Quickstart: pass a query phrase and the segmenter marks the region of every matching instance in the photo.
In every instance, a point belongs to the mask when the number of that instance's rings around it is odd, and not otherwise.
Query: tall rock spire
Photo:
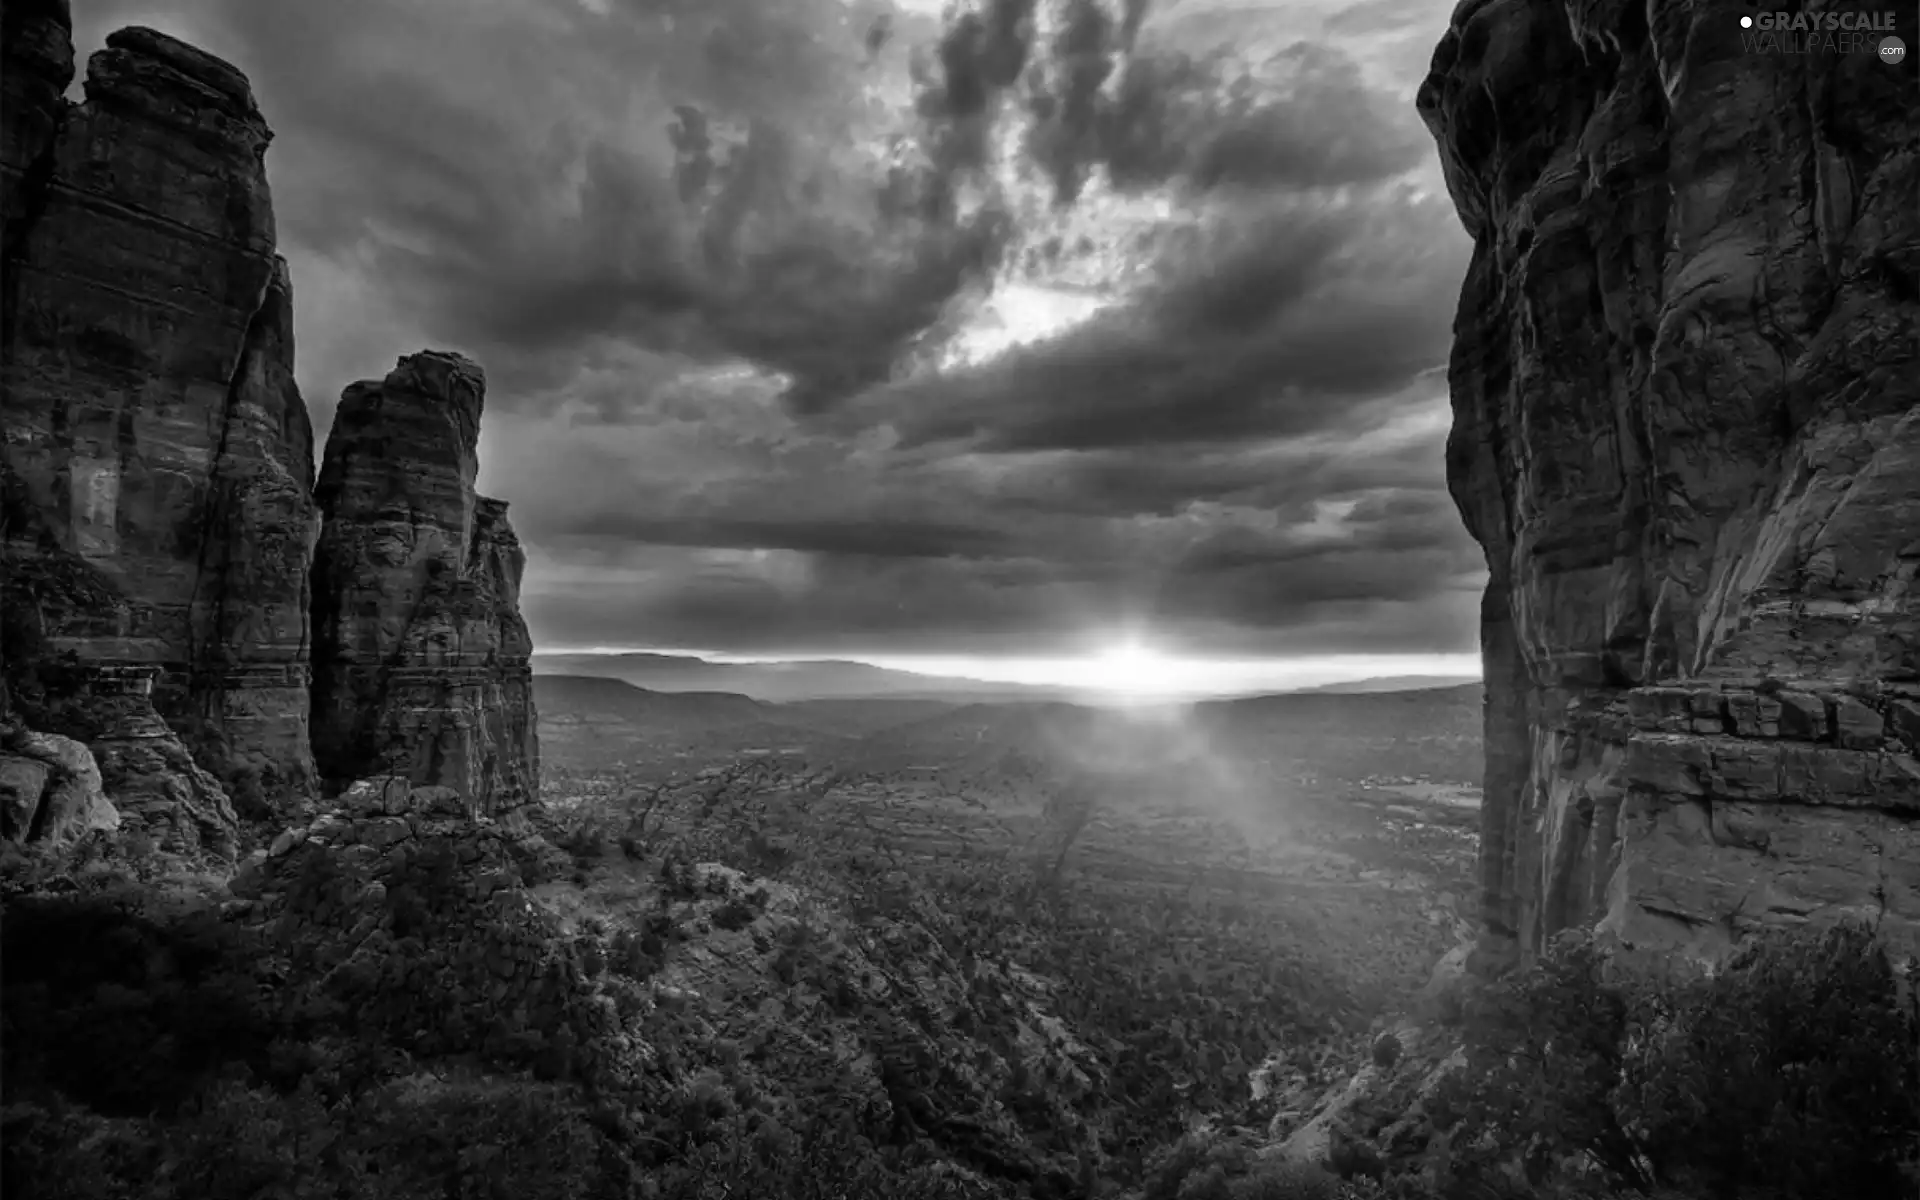
[[[314,567],[314,749],[329,789],[381,773],[404,775],[416,784],[454,787],[489,812],[532,802],[537,792],[538,755],[531,695],[530,640],[517,606],[524,556],[507,520],[505,503],[476,494],[477,444],[486,383],[479,366],[456,354],[425,352],[403,358],[382,382],[358,382],[345,390],[328,442],[316,494],[324,519]]]

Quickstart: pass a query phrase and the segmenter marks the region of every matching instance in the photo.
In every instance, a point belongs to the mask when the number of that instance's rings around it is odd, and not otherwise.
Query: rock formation
[[[290,304],[285,264],[274,255],[274,223],[262,160],[270,135],[243,76],[226,64],[150,29],[122,29],[89,62],[83,103],[71,106],[59,93],[73,74],[66,4],[39,0],[6,8],[5,303],[0,399],[9,499],[5,538],[8,561],[45,574],[50,554],[68,583],[57,595],[36,591],[41,655],[95,665],[151,665],[159,671],[152,701],[207,769],[276,798],[308,791],[313,778],[306,726],[306,577],[313,531],[311,432],[306,408],[292,381]],[[114,600],[61,604],[82,590]]]
[[[238,847],[239,820],[221,783],[200,765],[152,704],[155,673],[152,668],[102,668],[94,670],[72,707],[85,713],[63,722],[63,727],[79,730],[97,762],[102,784],[123,820],[122,828],[144,832],[161,849],[176,854],[207,854],[230,860]]]
[[[445,787],[415,788],[398,777],[357,782],[319,819],[284,831],[268,849],[251,856],[231,882],[232,891],[249,903],[248,923],[276,923],[280,942],[294,948],[293,970],[324,976],[327,990],[354,1008],[363,1027],[380,1030],[408,1049],[427,1054],[482,1052],[503,1056],[529,1036],[580,1048],[617,1038],[620,1029],[611,1005],[594,997],[552,914],[534,904],[528,888],[546,880],[565,858],[526,828],[525,819],[498,821],[476,814],[471,803]]]
[[[525,558],[505,517],[506,505],[474,492],[484,379],[478,366],[456,354],[422,353],[403,358],[383,382],[357,382],[343,393],[316,492],[324,519],[314,570],[313,742],[319,770],[334,788],[366,776],[393,774],[452,787],[493,813],[527,803],[536,795],[538,758],[531,692],[530,639],[517,607]]]
[[[236,846],[237,818],[282,818],[306,811],[322,783],[313,763],[319,746],[334,790],[376,771],[402,770],[420,785],[452,784],[494,812],[534,797],[537,787],[526,630],[515,608],[523,559],[499,504],[472,492],[481,392],[479,368],[450,356],[417,355],[385,386],[352,389],[337,429],[324,493],[330,508],[319,628],[309,618],[318,517],[309,413],[294,383],[290,279],[279,256],[263,159],[271,136],[244,77],[232,66],[150,29],[121,29],[88,62],[83,104],[63,98],[75,72],[67,0],[12,0],[2,12],[0,179],[4,184],[4,283],[0,354],[0,730],[6,731],[1,799],[12,838],[106,825],[113,806],[80,799],[91,769],[134,826],[177,848],[226,854]],[[310,645],[325,646],[321,726],[314,730]],[[94,748],[86,770],[62,738]]]
[[[1487,687],[1482,969],[1524,958],[1560,928],[1594,922],[1630,947],[1711,955],[1752,925],[1858,915],[1906,950],[1920,950],[1920,316],[1920,98],[1912,59],[1891,66],[1867,52],[1787,54],[1744,43],[1735,4],[1467,0],[1458,7],[1418,98],[1475,252],[1461,297],[1450,376],[1456,422],[1447,454],[1451,489],[1491,569],[1481,617]]]
[[[58,844],[92,831],[113,831],[120,827],[120,815],[106,796],[94,756],[85,745],[71,738],[16,728],[0,733],[0,838],[12,841],[32,841]]]

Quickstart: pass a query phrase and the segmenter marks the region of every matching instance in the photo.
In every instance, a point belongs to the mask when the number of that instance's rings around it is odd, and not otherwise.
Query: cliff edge
[[[1481,968],[1523,960],[1561,928],[1594,924],[1632,948],[1712,956],[1751,926],[1861,916],[1906,951],[1920,950],[1920,312],[1920,99],[1913,59],[1887,64],[1857,39],[1852,52],[1784,53],[1740,28],[1746,9],[1728,2],[1467,0],[1457,8],[1417,99],[1475,250],[1461,296],[1450,375],[1455,422],[1447,453],[1451,491],[1492,573],[1481,612],[1487,700]],[[1815,6],[1860,24],[1881,10],[1845,3]]]

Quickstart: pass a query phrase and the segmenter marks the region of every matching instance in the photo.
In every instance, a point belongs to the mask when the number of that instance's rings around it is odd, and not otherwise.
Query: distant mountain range
[[[729,693],[769,703],[790,703],[800,701],[889,699],[989,703],[1050,700],[1089,703],[1094,699],[1073,688],[1027,685],[924,674],[843,660],[742,663],[717,662],[695,656],[633,652],[616,654],[534,654],[534,669],[540,675],[609,678],[660,693]],[[1457,686],[1477,681],[1465,676],[1395,676],[1332,683],[1286,693],[1349,694],[1405,691]]]
[[[767,701],[734,692],[651,690],[605,677],[541,674],[534,680],[542,743],[558,760],[591,761],[791,753],[889,771],[931,766],[995,768],[1004,763],[1078,762],[1083,769],[1146,776],[1163,769],[1189,773],[1207,761],[1313,760],[1355,777],[1371,773],[1424,773],[1451,780],[1476,781],[1480,770],[1481,685],[1477,682],[1449,687],[1285,693],[1166,706],[1164,721],[1151,706],[1125,711],[1048,699],[986,700],[908,696]]]
[[[1293,691],[1299,694],[1365,694],[1453,688],[1480,682],[1477,676],[1425,675],[1377,677],[1333,683]]]
[[[921,674],[848,661],[833,660],[756,663],[726,663],[688,656],[634,652],[618,654],[535,654],[534,667],[537,674],[607,677],[657,692],[728,692],[766,702],[781,703],[809,700],[894,698],[990,701],[1068,696],[1066,689],[1052,689]]]

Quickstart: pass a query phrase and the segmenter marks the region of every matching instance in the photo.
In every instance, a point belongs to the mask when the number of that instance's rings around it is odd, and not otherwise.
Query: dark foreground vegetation
[[[764,888],[714,903],[678,850],[647,864],[648,915],[623,929],[586,924],[570,945],[584,986],[645,1029],[647,1054],[635,1060],[562,1034],[488,1038],[471,1054],[436,1054],[370,1015],[384,1000],[353,1001],[338,965],[306,953],[280,927],[235,921],[216,896],[106,849],[9,898],[5,914],[5,1192],[10,1198],[765,1197],[1070,1197],[1110,1193],[1147,1173],[1195,1110],[1247,1107],[1246,1073],[1268,1047],[1326,1033],[1344,1006],[1264,924],[1176,898],[1148,910],[1102,914],[1067,889],[1041,889],[1019,872],[952,871],[913,882],[899,873],[847,862],[829,914],[806,924],[766,926]],[[816,1016],[704,1011],[663,982],[692,943],[717,931],[753,935],[778,981],[771,999],[818,996]],[[1018,959],[1048,963],[1062,980],[1050,1006],[1076,1045],[1073,1051],[1017,1050],[1029,1012],[994,983]],[[950,1011],[924,1011],[912,997],[876,998],[864,974],[947,973],[975,985]],[[856,1044],[841,1056],[783,1044],[831,1023]],[[848,1059],[878,1058],[878,1093],[851,1077]],[[399,964],[372,962],[362,972],[399,978]],[[318,897],[337,892],[332,879],[302,881]],[[393,955],[418,952],[402,937]]]
[[[349,972],[290,923],[244,920],[219,880],[101,841],[59,862],[10,863],[4,922],[4,1193],[15,1200],[530,1198],[1139,1198],[1143,1200],[1518,1200],[1522,1197],[1911,1198],[1920,1124],[1920,1035],[1911,993],[1868,931],[1854,927],[1759,940],[1714,976],[1653,976],[1612,969],[1592,942],[1569,937],[1533,969],[1492,985],[1444,994],[1424,1024],[1461,1053],[1456,1070],[1367,1033],[1364,988],[1271,912],[1198,892],[1124,895],[1017,860],[896,863],[843,837],[819,845],[765,821],[779,806],[763,792],[748,806],[701,795],[683,833],[644,823],[549,830],[571,852],[554,879],[520,881],[573,918],[539,952],[564,960],[571,1012],[603,1006],[629,1046],[528,1022],[507,993],[498,1026],[461,1045],[383,1017],[445,906],[433,894],[389,887],[379,954],[358,953]],[[1337,1047],[1348,1072],[1370,1061],[1380,1083],[1334,1137],[1331,1168],[1283,1162],[1270,1151],[1292,1121],[1249,1091],[1248,1072],[1275,1051],[1307,1061],[1306,1047]],[[347,868],[316,854],[299,881],[306,912],[325,912]],[[695,864],[717,860],[752,870],[722,896]],[[448,881],[452,857],[417,879]]]

